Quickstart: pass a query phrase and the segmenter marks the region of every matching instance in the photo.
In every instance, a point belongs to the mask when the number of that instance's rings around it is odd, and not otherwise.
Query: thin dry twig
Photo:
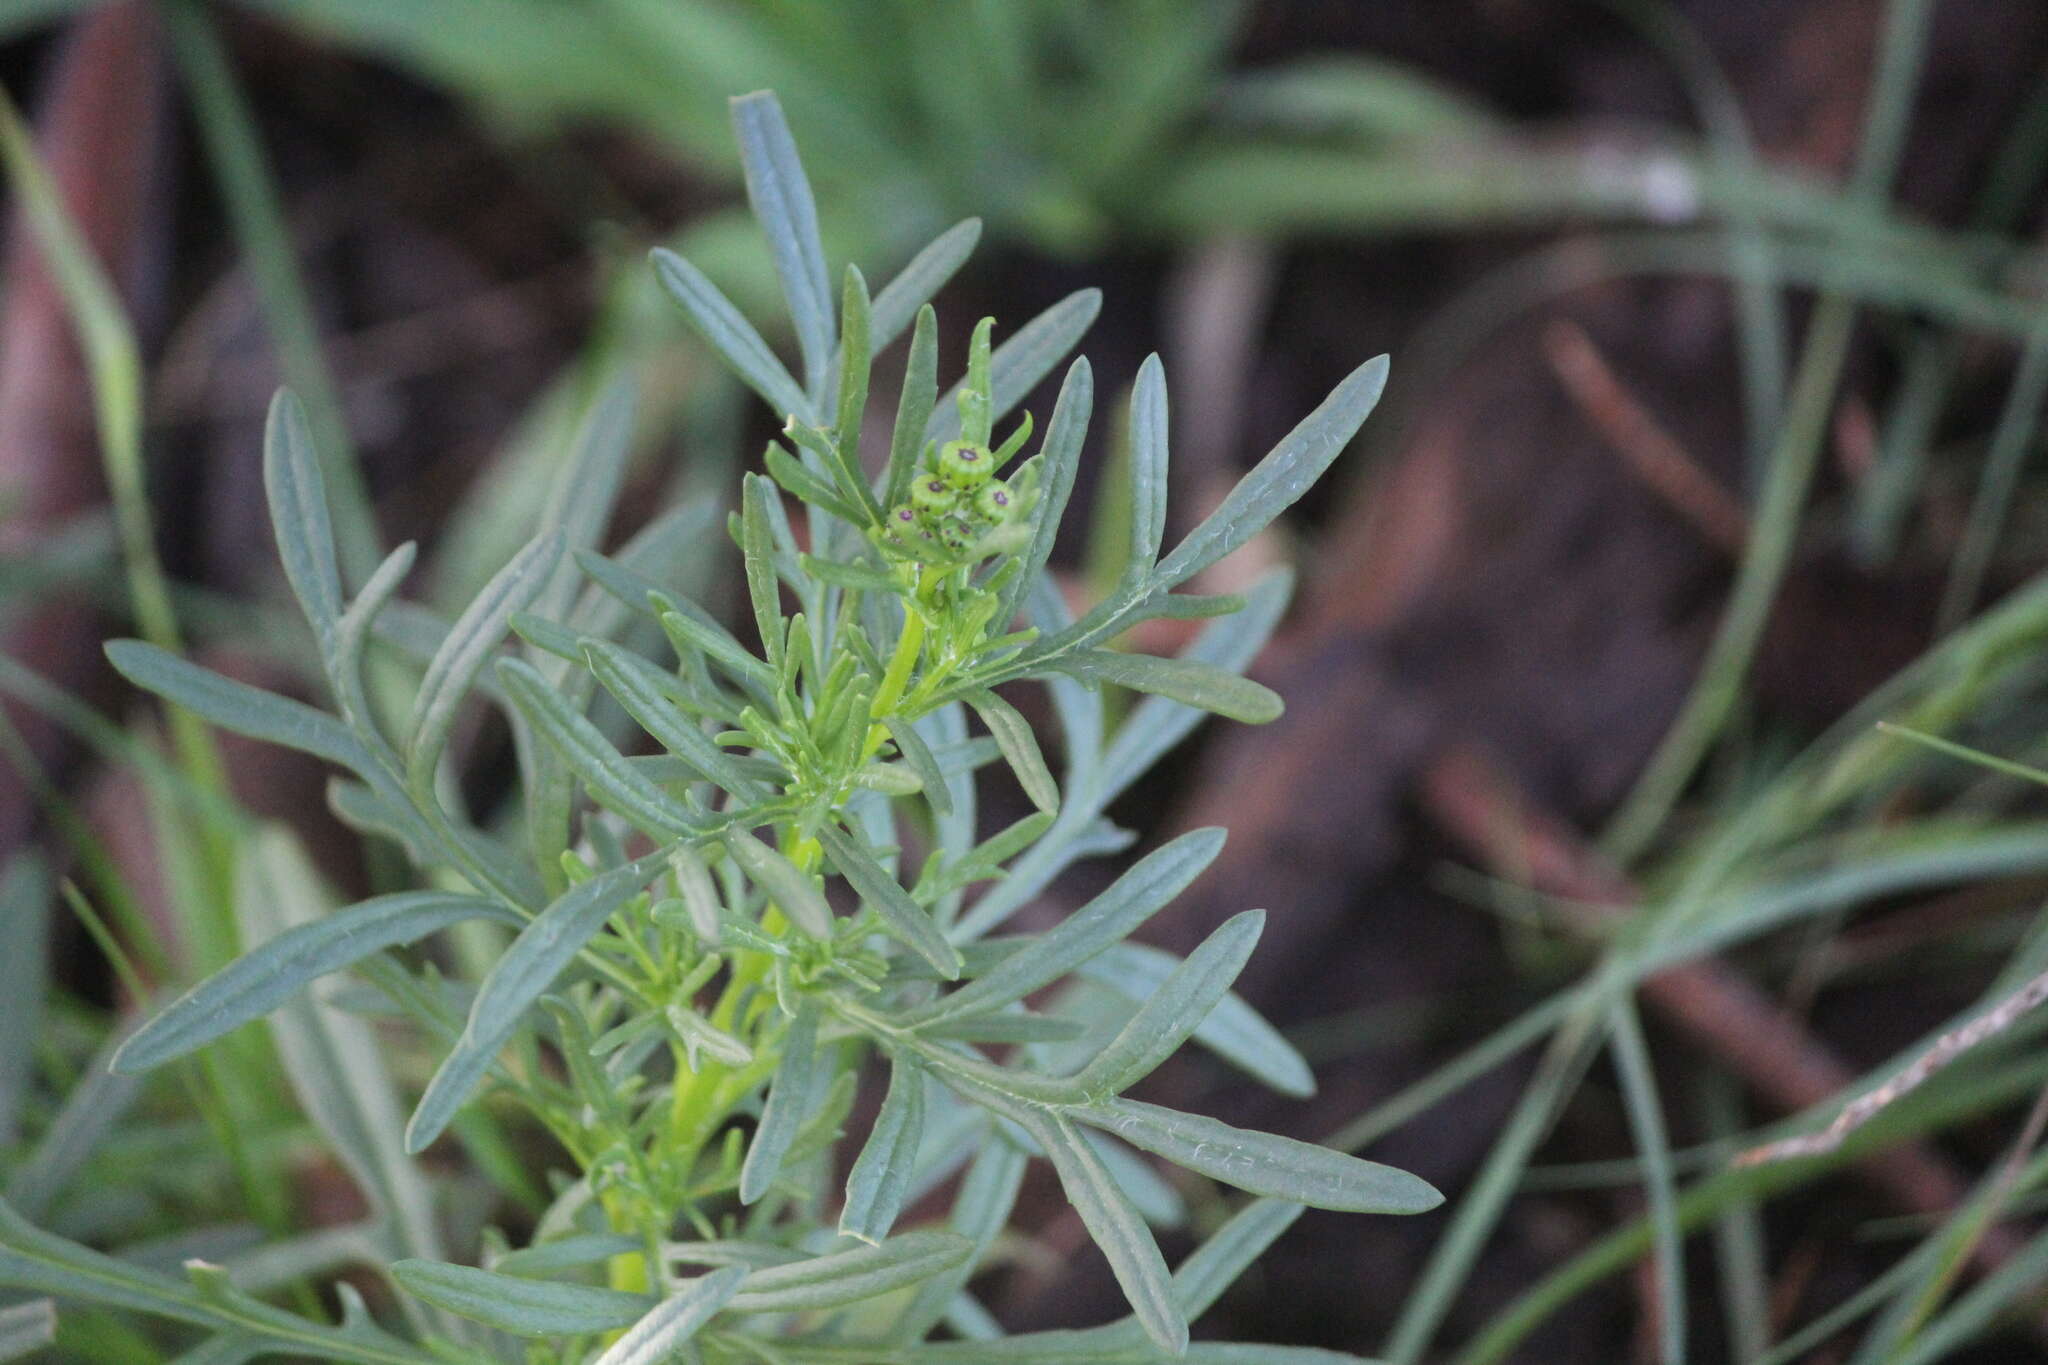
[[[1561,383],[1588,420],[1622,459],[1624,466],[1712,544],[1731,556],[1741,555],[1749,538],[1749,517],[1738,501],[1660,424],[1654,415],[1625,387],[1586,332],[1575,323],[1558,319],[1545,328],[1544,351]]]
[[[1890,1079],[1847,1104],[1824,1129],[1751,1149],[1734,1158],[1737,1165],[1755,1165],[1793,1158],[1820,1155],[1835,1151],[1847,1136],[1976,1047],[2011,1028],[2020,1019],[2048,1000],[2048,971],[2029,980],[1978,1017],[1941,1035],[1932,1045]]]

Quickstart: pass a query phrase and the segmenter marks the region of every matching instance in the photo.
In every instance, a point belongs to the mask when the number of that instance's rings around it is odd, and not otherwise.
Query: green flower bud
[[[978,515],[994,525],[1003,525],[1019,510],[1018,501],[1009,488],[1002,483],[990,483],[981,489],[974,500],[974,508]]]
[[[959,499],[958,491],[940,477],[916,480],[911,487],[911,503],[917,513],[927,518],[941,516],[953,510]]]
[[[945,444],[936,455],[935,471],[940,479],[959,490],[970,491],[987,483],[994,472],[995,462],[990,452],[981,446],[961,441]]]

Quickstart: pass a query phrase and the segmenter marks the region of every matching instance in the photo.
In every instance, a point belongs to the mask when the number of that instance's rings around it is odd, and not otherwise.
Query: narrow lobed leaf
[[[1059,791],[1029,723],[1015,708],[992,692],[979,691],[964,698],[982,719],[1029,798],[1041,811],[1056,812],[1059,805]]]
[[[867,1141],[848,1176],[844,1203],[838,1225],[840,1233],[879,1246],[901,1212],[914,1174],[925,1122],[925,1078],[922,1066],[908,1053],[894,1056],[890,1084]]]
[[[280,389],[272,400],[267,417],[264,447],[265,485],[273,529],[288,581],[325,654],[332,646],[334,630],[341,614],[343,597],[323,476],[304,406],[290,390]]]
[[[950,1232],[920,1229],[878,1244],[756,1271],[727,1305],[734,1312],[797,1312],[839,1307],[859,1302],[911,1285],[959,1264],[973,1252],[973,1243]]]
[[[781,107],[772,92],[758,91],[732,99],[731,113],[745,174],[748,195],[755,217],[766,234],[804,362],[806,390],[814,397],[823,393],[834,332],[829,276],[821,247],[814,200]]]
[[[529,664],[519,658],[500,659],[495,671],[512,701],[529,723],[556,749],[597,800],[651,834],[671,838],[695,829],[690,813],[653,782],[634,769],[594,725]]]
[[[724,835],[724,845],[739,867],[797,929],[815,939],[828,940],[833,933],[833,916],[828,902],[807,874],[780,852],[744,831],[734,830]]]
[[[718,288],[692,264],[669,250],[658,248],[650,254],[659,279],[682,308],[692,326],[730,368],[781,417],[816,420],[815,406],[760,336]]]
[[[964,966],[959,952],[942,934],[930,916],[871,855],[857,839],[830,822],[817,833],[828,859],[865,903],[876,909],[889,932],[915,951],[948,980],[958,980]]]
[[[105,645],[107,656],[116,669],[136,685],[192,711],[213,724],[239,734],[305,752],[363,775],[373,766],[369,754],[355,736],[336,718],[297,701],[234,681],[149,644],[133,640],[115,640]]]
[[[783,1051],[768,1090],[768,1096],[741,1170],[738,1191],[741,1204],[752,1205],[768,1192],[788,1155],[809,1110],[819,1061],[816,1042],[819,1006],[807,999],[789,1024],[783,1040]]]
[[[1156,695],[1248,724],[1265,724],[1278,719],[1285,709],[1281,698],[1271,690],[1247,678],[1195,660],[1091,648],[1056,657],[1051,666],[1087,682],[1111,684]]]
[[[1257,944],[1265,919],[1263,910],[1248,910],[1233,917],[1208,937],[1152,994],[1113,1040],[1073,1080],[1089,1094],[1115,1094],[1131,1086],[1165,1062],[1207,1018],[1227,992]]]
[[[746,1267],[734,1266],[717,1270],[689,1282],[655,1307],[599,1357],[595,1365],[659,1365],[676,1360],[692,1337],[731,1300],[748,1274]]]
[[[531,1279],[442,1262],[417,1259],[400,1260],[390,1267],[391,1276],[409,1293],[434,1306],[501,1331],[528,1338],[563,1337],[614,1330],[634,1324],[648,1311],[649,1299],[644,1295],[580,1285]]]

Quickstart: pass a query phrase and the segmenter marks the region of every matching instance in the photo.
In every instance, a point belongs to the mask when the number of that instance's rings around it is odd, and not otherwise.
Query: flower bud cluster
[[[1002,457],[982,444],[954,441],[927,450],[922,469],[910,485],[908,499],[886,512],[884,544],[907,557],[930,564],[970,563],[1012,548],[1035,499],[1036,462],[1029,462],[1008,482],[995,477]]]

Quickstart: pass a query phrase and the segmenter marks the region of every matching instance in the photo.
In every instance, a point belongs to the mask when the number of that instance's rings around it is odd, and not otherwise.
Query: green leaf
[[[969,693],[965,699],[981,718],[999,747],[1006,761],[1015,773],[1028,798],[1042,811],[1057,812],[1060,792],[1037,744],[1031,725],[1011,705],[990,691]]]
[[[756,1271],[727,1305],[734,1312],[771,1313],[810,1311],[857,1303],[916,1283],[956,1265],[972,1253],[973,1243],[949,1232],[921,1229],[869,1246]]]
[[[952,813],[952,803],[949,787],[932,751],[910,722],[899,717],[893,717],[882,722],[906,763],[919,779],[921,789],[934,814],[942,817]]]
[[[818,414],[809,398],[751,325],[701,271],[671,251],[659,247],[650,254],[659,279],[684,310],[686,318],[726,364],[780,416],[814,420]]]
[[[814,397],[824,391],[834,332],[829,277],[820,242],[814,200],[781,109],[772,92],[760,91],[732,99],[731,111],[753,212],[767,236],[804,362],[806,389]]]
[[[1100,312],[1102,295],[1098,289],[1086,289],[1075,292],[1038,315],[994,351],[990,363],[992,398],[989,417],[995,421],[1010,411],[1072,350]],[[937,407],[927,425],[925,438],[942,442],[957,438],[961,427],[957,399],[962,386],[957,385]]]
[[[810,876],[777,850],[744,831],[732,830],[724,835],[724,845],[744,874],[767,895],[794,927],[816,940],[830,940],[834,928],[832,910]]]
[[[1314,1075],[1300,1053],[1242,997],[1227,992],[1193,1033],[1194,1040],[1247,1075],[1281,1093],[1305,1099],[1315,1093]],[[1121,942],[1078,969],[1078,973],[1141,1004],[1156,992],[1182,963],[1174,955],[1141,943]]]
[[[336,718],[296,701],[234,681],[139,640],[118,640],[107,643],[105,652],[114,667],[134,684],[188,709],[217,726],[250,737],[305,752],[364,775],[373,765],[368,753],[354,735]]]
[[[411,943],[453,925],[475,918],[490,918],[516,925],[524,922],[492,900],[465,893],[414,891],[377,897],[272,936],[178,998],[123,1044],[112,1062],[118,1072],[139,1073],[184,1056],[243,1025],[270,1013],[319,977],[343,969],[389,947]]]
[[[1064,1117],[1039,1112],[1025,1125],[1050,1158],[1066,1195],[1110,1265],[1114,1276],[1148,1337],[1171,1355],[1184,1354],[1188,1344],[1188,1324],[1172,1294],[1169,1274],[1157,1244],[1139,1213],[1103,1165],[1099,1155]]]
[[[981,235],[981,220],[972,217],[952,227],[924,248],[874,297],[869,326],[869,354],[879,353],[897,338],[971,255]]]
[[[912,1303],[899,1320],[896,1332],[897,1340],[921,1340],[939,1320],[975,1272],[977,1262],[1004,1230],[1014,1207],[1028,1162],[1022,1148],[998,1132],[983,1134],[978,1149],[961,1182],[948,1217],[948,1228],[971,1244],[974,1251],[951,1268],[938,1272],[921,1284]]]
[[[753,1204],[769,1191],[809,1111],[819,1059],[816,1041],[819,1006],[806,999],[788,1026],[782,1042],[783,1051],[770,1085],[768,1096],[741,1170],[738,1191],[741,1204]]]
[[[409,541],[397,546],[374,570],[336,624],[326,667],[340,714],[353,729],[380,753],[389,748],[366,690],[363,672],[363,655],[376,622],[410,572],[417,556],[417,543]]]
[[[53,888],[47,864],[34,849],[18,852],[0,872],[0,1000],[5,1000],[10,1027],[0,1034],[0,1150],[12,1149],[19,1136],[19,1120],[26,1106],[28,1085],[35,1071],[35,1053],[42,1034],[43,1005],[50,964],[49,951]]]
[[[330,650],[342,607],[342,595],[324,479],[304,408],[292,392],[282,389],[273,398],[267,418],[264,448],[264,476],[272,524],[287,579],[325,654]]]
[[[842,337],[839,358],[838,396],[833,443],[840,457],[837,470],[846,491],[879,520],[879,508],[874,505],[872,492],[856,458],[869,387],[872,356],[869,347],[870,302],[865,280],[856,266],[847,265],[843,295]]]
[[[1058,529],[1072,492],[1092,411],[1093,392],[1092,369],[1086,357],[1078,357],[1067,370],[1037,459],[1042,460],[1039,497],[1033,515],[1032,540],[1021,557],[1022,569],[1007,591],[995,619],[1005,624],[1015,619],[1033,583],[1040,577],[1051,555]]]
[[[1294,1139],[1236,1128],[1205,1116],[1186,1114],[1133,1100],[1119,1099],[1071,1109],[1073,1116],[1185,1168],[1252,1193],[1342,1212],[1405,1214],[1425,1212],[1442,1204],[1442,1196],[1424,1180],[1399,1170]]]
[[[717,663],[730,675],[742,683],[765,694],[772,692],[779,682],[777,675],[758,658],[747,651],[736,638],[694,606],[686,608],[677,601],[671,609],[662,610],[658,619],[680,659],[687,659],[693,651]]]
[[[531,1279],[431,1260],[405,1259],[390,1266],[391,1276],[409,1293],[434,1306],[508,1333],[529,1338],[563,1337],[608,1331],[631,1326],[648,1311],[650,1300],[646,1295],[565,1283]]]
[[[1241,970],[1256,945],[1264,923],[1264,910],[1248,910],[1233,917],[1216,930],[1156,989],[1113,1040],[1072,1079],[1090,1094],[1115,1094],[1131,1086],[1165,1062],[1213,1011]]]
[[[1262,725],[1278,718],[1285,709],[1280,696],[1256,682],[1196,660],[1090,648],[1053,658],[1050,666],[1089,683],[1107,683],[1159,696],[1245,723]]]
[[[406,1136],[407,1152],[416,1154],[434,1141],[468,1098],[519,1025],[526,1012],[611,915],[649,882],[668,857],[667,850],[660,850],[572,887],[526,926],[482,981],[462,1034],[433,1077],[408,1126]]]
[[[741,537],[744,570],[756,626],[769,669],[779,677],[784,670],[785,634],[767,500],[775,496],[772,483],[763,476],[749,474],[744,480]]]
[[[848,1177],[844,1204],[838,1224],[840,1233],[878,1246],[900,1214],[914,1174],[925,1121],[925,1077],[923,1067],[907,1053],[894,1056],[889,1088],[866,1142]]]
[[[596,1365],[659,1365],[676,1360],[685,1344],[730,1301],[749,1272],[742,1266],[722,1268],[689,1282],[653,1309],[598,1358]]]
[[[1162,587],[1175,587],[1243,545],[1309,489],[1347,445],[1378,402],[1386,382],[1388,363],[1384,355],[1362,364],[1231,490],[1222,503],[1160,563],[1153,582]]]
[[[519,658],[500,659],[495,671],[515,706],[534,728],[554,746],[598,801],[649,833],[671,838],[695,829],[689,812],[649,779],[633,769],[597,728],[570,704],[534,667]]]
[[[902,504],[918,471],[926,440],[926,430],[934,409],[937,393],[937,323],[935,311],[928,305],[918,310],[899,398],[881,502],[890,509]]]
[[[817,835],[828,859],[864,902],[876,910],[888,931],[920,955],[947,980],[957,980],[964,966],[958,950],[945,938],[931,918],[858,841],[835,824],[827,822]]]
[[[764,455],[765,470],[777,484],[804,503],[819,508],[852,525],[869,524],[869,520],[834,485],[815,473],[777,443],[770,443]]]
[[[429,786],[461,704],[491,652],[503,638],[514,615],[530,605],[554,576],[565,544],[559,531],[535,538],[497,572],[456,621],[430,661],[414,700],[407,746],[407,771],[416,790]]]
[[[57,1319],[55,1305],[50,1299],[42,1298],[0,1309],[0,1362],[14,1361],[51,1343],[55,1338]]]
[[[579,643],[595,677],[641,727],[675,757],[707,779],[749,803],[760,799],[761,789],[724,750],[718,747],[680,707],[687,698],[675,677],[631,651],[607,642],[585,638]]]
[[[509,1252],[494,1261],[487,1267],[495,1273],[545,1278],[560,1270],[571,1269],[606,1261],[615,1256],[640,1252],[646,1248],[643,1240],[615,1233],[574,1234]]]
[[[1124,574],[1134,579],[1150,573],[1162,544],[1166,521],[1169,450],[1167,390],[1162,362],[1156,353],[1148,356],[1139,371],[1130,409],[1129,426],[1130,504],[1129,512],[1131,541]]]
[[[1180,836],[1137,862],[1102,892],[1045,935],[1010,954],[980,978],[908,1015],[908,1021],[920,1027],[943,1020],[996,1011],[1061,977],[1129,935],[1188,886],[1214,860],[1224,844],[1225,831],[1207,827]]]
[[[1173,1275],[1174,1298],[1191,1321],[1207,1311],[1303,1213],[1303,1205],[1277,1200],[1258,1200],[1244,1207],[1185,1258]]]

